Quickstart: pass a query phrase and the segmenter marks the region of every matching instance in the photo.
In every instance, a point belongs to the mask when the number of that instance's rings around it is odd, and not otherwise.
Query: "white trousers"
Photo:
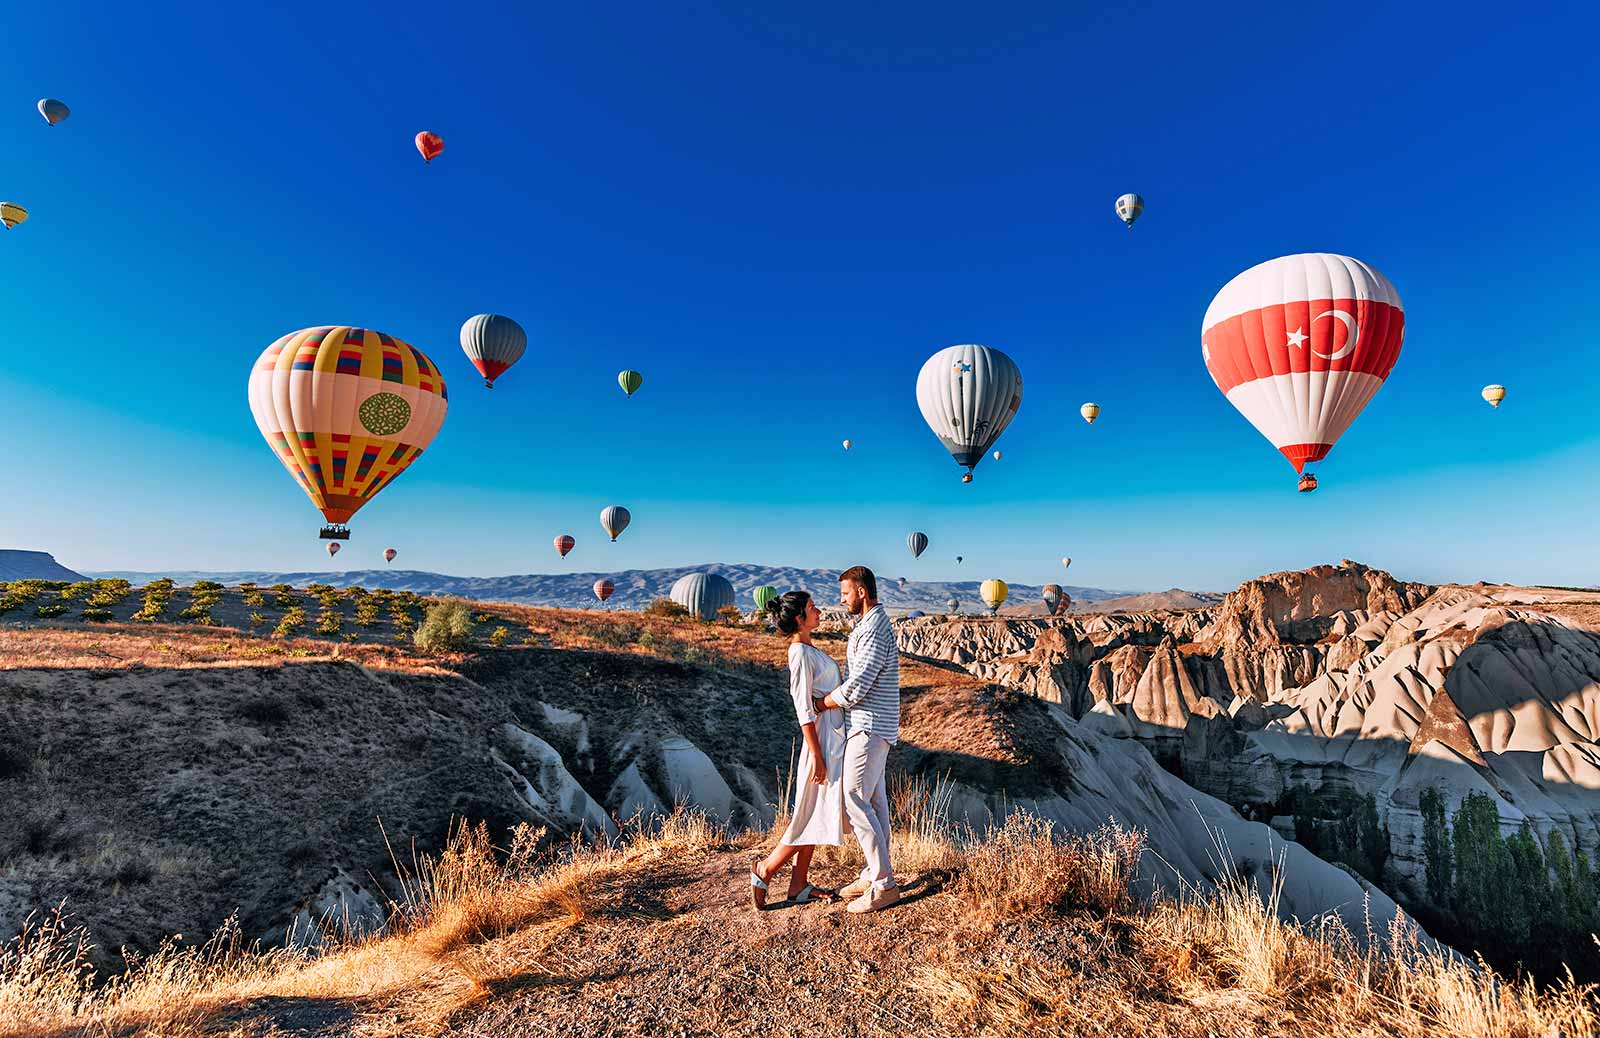
[[[870,883],[874,890],[896,885],[890,861],[890,822],[886,784],[885,767],[890,745],[885,739],[869,732],[860,731],[849,734],[843,760],[843,774],[845,809],[866,861],[861,879]]]

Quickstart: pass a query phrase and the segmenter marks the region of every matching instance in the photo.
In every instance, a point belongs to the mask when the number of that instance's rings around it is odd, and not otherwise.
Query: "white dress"
[[[790,845],[842,844],[845,830],[844,795],[842,768],[846,737],[843,710],[835,709],[816,712],[812,700],[836,689],[842,681],[839,666],[829,655],[813,646],[793,642],[789,649],[791,692],[798,722],[802,725],[815,721],[819,745],[827,768],[827,782],[820,785],[811,781],[813,757],[808,743],[802,738],[798,764],[793,777],[795,793],[790,822],[780,842]]]

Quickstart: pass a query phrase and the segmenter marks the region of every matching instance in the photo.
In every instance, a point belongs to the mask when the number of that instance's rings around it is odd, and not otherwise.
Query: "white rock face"
[[[496,764],[504,770],[524,803],[540,822],[559,832],[582,831],[589,835],[611,838],[617,836],[617,828],[603,807],[593,799],[567,769],[560,753],[546,741],[514,724],[501,725],[498,732],[510,749],[505,757],[496,749],[491,754]]]
[[[341,869],[294,909],[284,942],[299,947],[316,948],[345,934],[359,936],[378,932],[386,926],[387,914],[384,905],[367,884]],[[267,939],[272,940],[279,936],[268,934]]]

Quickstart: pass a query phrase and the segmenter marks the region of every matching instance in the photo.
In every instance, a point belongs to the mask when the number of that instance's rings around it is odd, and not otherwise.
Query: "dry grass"
[[[262,1035],[274,1033],[274,1006],[315,1004],[323,1032],[381,1036],[491,1033],[517,1036],[552,1033],[722,1033],[728,1001],[685,1006],[660,995],[672,981],[696,991],[727,991],[744,1007],[765,1005],[781,1026],[795,979],[774,985],[759,979],[774,968],[823,981],[839,970],[807,968],[803,957],[851,966],[839,987],[812,989],[809,1004],[848,1033],[1026,1036],[1056,1034],[1513,1036],[1519,1038],[1590,1035],[1600,1024],[1596,991],[1568,984],[1542,992],[1431,948],[1406,926],[1359,942],[1335,923],[1302,928],[1278,920],[1275,892],[1236,878],[1211,891],[1141,902],[1131,892],[1144,846],[1142,833],[1112,827],[1066,837],[1021,813],[982,833],[948,826],[944,787],[905,781],[894,788],[897,870],[931,893],[881,916],[849,920],[825,909],[808,914],[750,914],[736,888],[747,853],[699,815],[680,811],[655,826],[632,825],[615,843],[548,845],[539,829],[520,829],[508,848],[493,849],[483,827],[459,826],[443,855],[405,866],[405,889],[382,936],[333,935],[321,952],[249,949],[230,926],[200,947],[167,946],[108,983],[98,984],[86,965],[86,935],[52,916],[0,951],[0,1035]],[[619,986],[632,983],[636,1020],[607,1016]],[[814,867],[844,871],[860,857],[832,849]]]

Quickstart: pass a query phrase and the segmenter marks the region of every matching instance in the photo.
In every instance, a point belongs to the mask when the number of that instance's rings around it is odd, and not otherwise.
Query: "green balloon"
[[[765,611],[767,605],[778,597],[777,591],[771,586],[762,585],[754,589],[752,595],[756,608],[761,611]]]
[[[629,397],[642,385],[643,377],[639,372],[631,370],[624,370],[618,374],[618,383]]]

